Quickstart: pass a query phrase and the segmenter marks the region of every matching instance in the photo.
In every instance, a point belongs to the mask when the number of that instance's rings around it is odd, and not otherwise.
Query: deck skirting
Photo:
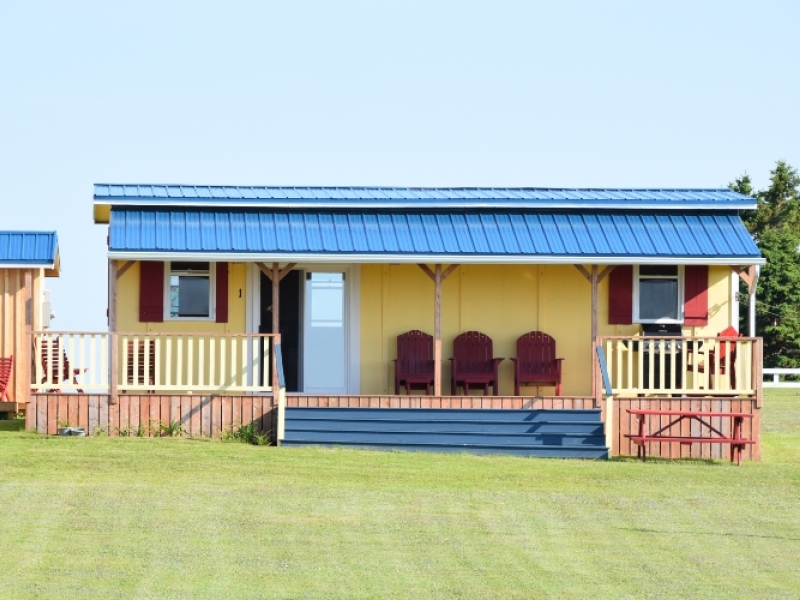
[[[167,423],[181,421],[185,435],[219,438],[222,433],[242,424],[254,424],[260,431],[268,431],[274,439],[277,423],[277,404],[271,395],[187,395],[129,394],[119,395],[117,402],[112,402],[110,395],[64,394],[32,394],[26,414],[26,429],[44,434],[56,434],[60,423],[86,428],[89,435],[96,435],[100,432],[113,436],[128,431],[137,431],[149,436],[158,434],[157,422]],[[287,407],[462,409],[584,409],[601,408],[592,397],[416,396],[363,395],[355,396],[324,396],[290,395],[285,398]],[[625,434],[636,434],[638,422],[625,411],[629,408],[660,410],[682,410],[753,413],[753,418],[745,420],[742,436],[755,442],[744,449],[742,460],[760,460],[760,409],[755,398],[742,397],[668,398],[614,398],[612,456],[636,456],[637,447]],[[686,445],[674,442],[655,442],[648,445],[648,456],[666,458],[725,459],[727,449],[719,444],[700,444]],[[675,433],[683,437],[698,435],[687,421]],[[730,419],[715,418],[713,425],[725,433],[730,427]]]

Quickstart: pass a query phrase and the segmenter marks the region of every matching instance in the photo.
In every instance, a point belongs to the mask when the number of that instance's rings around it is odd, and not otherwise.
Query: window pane
[[[641,320],[678,319],[678,281],[666,279],[640,279],[639,286],[639,316]]]
[[[209,308],[210,286],[209,277],[182,276],[179,279],[178,304],[178,316],[185,317],[209,317]]]

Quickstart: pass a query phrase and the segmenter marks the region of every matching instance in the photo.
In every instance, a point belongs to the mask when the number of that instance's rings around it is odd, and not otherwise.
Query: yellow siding
[[[528,331],[541,330],[556,338],[558,356],[563,358],[563,395],[591,394],[591,285],[573,265],[466,265],[457,268],[443,284],[442,297],[443,393],[449,393],[449,368],[453,339],[464,330],[479,330],[493,338],[495,356],[507,358],[500,366],[500,395],[513,395],[513,362],[507,359],[514,356],[517,337]],[[433,334],[433,283],[417,265],[363,265],[361,271],[361,394],[393,393],[396,336],[413,328]],[[710,267],[709,272],[709,325],[705,327],[688,327],[683,330],[686,335],[714,335],[729,325],[731,311],[730,300],[731,270],[727,267]],[[599,335],[634,335],[640,331],[639,324],[624,326],[608,325],[608,278],[599,287]],[[538,393],[548,396],[554,392],[553,387],[541,387]],[[527,393],[536,394],[536,388],[526,388]]]
[[[194,321],[166,321],[162,323],[139,323],[139,283],[140,277],[138,261],[117,280],[117,332],[144,332],[189,333],[195,332],[212,333],[246,333],[246,265],[242,263],[229,263],[228,308],[228,323],[217,323],[212,320]]]

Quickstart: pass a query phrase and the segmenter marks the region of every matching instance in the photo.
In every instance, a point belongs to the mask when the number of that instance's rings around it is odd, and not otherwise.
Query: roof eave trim
[[[279,199],[266,199],[258,202],[230,200],[220,201],[213,199],[199,202],[193,199],[182,199],[172,198],[140,200],[110,198],[102,201],[96,200],[94,206],[111,208],[122,207],[147,207],[174,208],[181,207],[239,209],[336,210],[360,210],[364,209],[395,210],[421,209],[430,210],[500,209],[507,210],[579,209],[586,210],[661,210],[665,211],[686,210],[730,211],[753,210],[758,206],[755,202],[699,201],[679,201],[661,202],[639,201],[593,201],[589,200],[567,201],[557,201],[545,200],[537,202],[514,200],[497,200],[490,202],[466,199],[462,201],[438,202],[422,201],[418,202],[356,201],[327,202],[313,201],[290,201]]]
[[[28,263],[22,262],[24,263],[0,263],[0,269],[36,269],[40,268],[53,270],[57,268],[55,262],[26,262]]]
[[[684,256],[630,256],[558,255],[547,256],[529,255],[456,255],[422,254],[294,253],[230,253],[190,251],[182,252],[160,252],[110,251],[107,258],[114,260],[147,260],[154,261],[185,260],[190,257],[205,261],[248,262],[298,262],[302,263],[413,264],[425,263],[464,264],[568,264],[627,265],[631,264],[726,265],[762,265],[767,263],[763,257],[721,256],[690,257]]]

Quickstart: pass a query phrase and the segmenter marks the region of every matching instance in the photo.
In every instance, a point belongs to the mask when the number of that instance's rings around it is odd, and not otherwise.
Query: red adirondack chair
[[[736,352],[736,339],[743,336],[732,326],[729,327],[718,333],[717,337],[720,338],[719,349],[719,375],[725,375],[730,373],[730,384],[731,388],[736,388],[736,374],[735,370]],[[713,388],[714,378],[716,374],[716,367],[717,363],[715,350],[708,351],[707,361],[698,364],[697,369],[698,372],[705,373],[707,367],[709,374],[709,388]]]
[[[454,356],[451,360],[451,394],[456,395],[458,385],[463,385],[464,395],[469,395],[469,385],[474,384],[481,384],[484,388],[484,395],[488,394],[488,386],[492,385],[494,395],[498,395],[498,365],[505,359],[493,357],[493,344],[491,338],[479,331],[467,331],[456,337],[454,341]]]
[[[556,397],[561,394],[561,362],[565,359],[556,357],[556,344],[554,339],[549,335],[539,331],[531,331],[517,339],[517,357],[511,359],[515,364],[515,395],[520,396],[520,386],[527,385],[554,385]]]
[[[412,330],[397,336],[397,359],[395,359],[395,395],[399,395],[401,383],[405,385],[406,394],[410,396],[410,390],[415,386],[425,386],[426,395],[431,395],[434,381],[433,336],[418,330]]]
[[[82,373],[89,370],[86,368],[71,368],[70,362],[65,351],[61,348],[59,337],[51,340],[46,338],[42,340],[41,358],[44,373],[41,382],[42,383],[50,381],[55,387],[49,392],[56,393],[60,393],[61,391],[59,384],[72,381],[75,385],[79,384],[77,377]],[[77,393],[83,393],[83,389],[77,389]]]
[[[0,358],[0,401],[10,401],[7,390],[13,367],[13,356],[9,357],[4,357]]]

